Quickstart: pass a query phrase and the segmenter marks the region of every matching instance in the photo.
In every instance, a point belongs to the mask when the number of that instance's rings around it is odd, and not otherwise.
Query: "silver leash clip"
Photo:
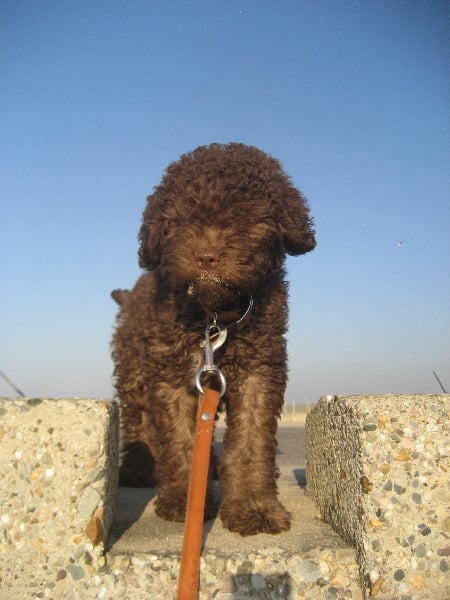
[[[204,373],[210,373],[216,375],[220,383],[220,388],[219,392],[221,397],[226,393],[226,380],[223,374],[219,368],[214,362],[214,352],[223,345],[227,337],[227,329],[225,328],[221,329],[217,324],[216,315],[211,326],[208,321],[205,333],[205,340],[200,344],[203,349],[204,347],[205,363],[197,372],[195,378],[196,386],[199,392],[203,395],[203,387],[201,383],[201,378]]]

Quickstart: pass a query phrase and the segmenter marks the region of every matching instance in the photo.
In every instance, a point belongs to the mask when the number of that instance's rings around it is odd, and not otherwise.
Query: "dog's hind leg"
[[[139,487],[145,487],[154,486],[156,482],[154,474],[154,459],[151,450],[152,431],[146,422],[146,413],[143,407],[136,400],[136,396],[123,393],[121,399],[121,412],[120,447],[121,453],[119,475],[119,482],[120,486]],[[126,401],[130,397],[133,401]]]

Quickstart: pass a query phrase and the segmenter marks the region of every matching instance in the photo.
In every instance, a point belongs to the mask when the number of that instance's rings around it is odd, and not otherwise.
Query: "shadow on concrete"
[[[149,504],[156,495],[158,487],[119,487],[114,521],[110,532],[105,550],[109,551],[114,544],[120,539],[122,535],[140,519]]]
[[[237,573],[231,576],[234,586],[239,590],[235,593],[226,593],[227,598],[235,599],[241,599],[245,597],[284,600],[288,600],[292,598],[295,587],[292,579],[288,572],[278,572],[267,574],[259,572],[253,573],[251,569],[251,562],[245,560],[241,565],[237,567]]]
[[[305,468],[302,468],[298,469],[293,469],[293,474],[300,488],[301,488],[305,490],[307,482],[306,477],[306,470]]]

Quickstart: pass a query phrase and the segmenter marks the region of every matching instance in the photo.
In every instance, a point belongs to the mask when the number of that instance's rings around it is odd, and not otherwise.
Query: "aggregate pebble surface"
[[[17,600],[36,598],[75,600],[89,598],[130,600],[176,598],[180,559],[179,554],[155,552],[129,555],[105,552],[105,542],[112,523],[117,483],[117,437],[118,411],[115,402],[75,399],[2,399],[0,403],[0,473],[2,484],[0,491],[0,600],[13,597]],[[209,551],[205,547],[201,560],[199,598],[225,600],[252,598],[270,599],[323,598],[330,599],[361,598],[355,553],[352,548],[313,548],[301,555],[273,546],[260,548],[255,537],[255,553]]]
[[[255,552],[247,554],[204,550],[201,560],[199,600],[237,600],[247,598],[294,600],[298,598],[336,600],[375,597],[379,600],[448,600],[450,596],[450,442],[450,396],[335,397],[321,400],[309,417],[309,443],[308,490],[315,496],[323,516],[354,548],[315,547],[299,555],[275,546],[261,549],[255,536]],[[106,538],[111,527],[117,487],[118,411],[114,401],[21,399],[0,401],[0,600],[41,598],[77,600],[95,598],[109,600],[176,599],[180,557],[177,553],[115,554],[105,551]]]
[[[293,555],[271,547],[267,552],[263,549],[244,557],[238,554],[224,555],[214,552],[208,552],[201,558],[199,599],[237,600],[246,598],[292,600],[299,598],[338,600],[346,598],[361,600],[362,596],[358,580],[358,571],[353,550],[333,550],[325,549],[311,552],[303,556]],[[176,598],[177,582],[179,571],[179,555],[160,556],[151,554],[131,557],[116,555],[109,566],[114,574],[122,580],[123,588],[123,598],[158,598],[171,600]]]
[[[331,524],[344,539],[356,547],[365,594],[380,599],[419,600],[449,600],[450,593],[450,395],[390,396],[323,397],[307,418],[308,491],[315,499],[325,521]]]
[[[92,575],[105,564],[103,548],[106,534],[112,524],[117,485],[117,469],[109,467],[118,463],[118,407],[114,402],[77,399],[0,399],[0,598],[47,598],[68,597],[60,592]]]

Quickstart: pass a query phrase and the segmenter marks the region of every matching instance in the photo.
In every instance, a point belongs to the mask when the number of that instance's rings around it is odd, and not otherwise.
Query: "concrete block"
[[[322,517],[350,544],[356,548],[364,597],[374,597],[378,599],[441,600],[450,598],[450,395],[390,395],[374,396],[323,397],[307,417],[307,492],[315,499]]]
[[[118,405],[113,401],[80,399],[25,399],[0,399],[0,585],[2,597],[29,598],[82,598],[99,597],[100,586],[105,584],[101,575],[104,565],[104,544],[112,524],[117,490],[118,466]]]

